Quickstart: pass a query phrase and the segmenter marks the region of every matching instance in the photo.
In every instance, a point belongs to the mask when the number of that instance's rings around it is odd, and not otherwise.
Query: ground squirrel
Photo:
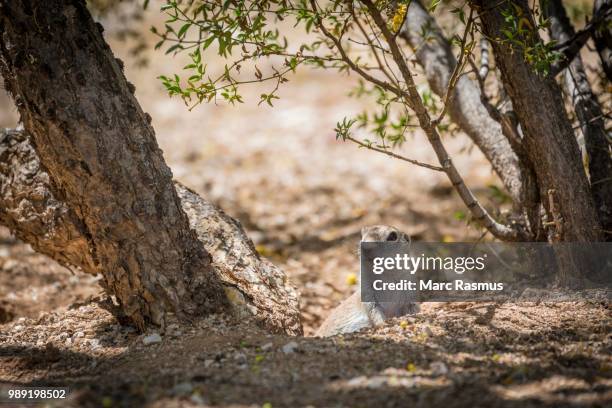
[[[382,324],[386,319],[418,312],[418,305],[412,302],[396,303],[385,303],[361,302],[360,287],[356,291],[333,310],[314,335],[321,337],[333,336],[337,334],[354,332],[367,327],[372,327]],[[376,225],[363,228],[361,232],[361,242],[377,242],[381,241],[400,242],[409,242],[409,237],[395,228],[384,225]]]

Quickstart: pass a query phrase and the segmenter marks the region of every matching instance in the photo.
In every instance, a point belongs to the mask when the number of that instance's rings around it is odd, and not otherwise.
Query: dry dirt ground
[[[245,89],[245,106],[206,105],[188,112],[180,101],[167,98],[156,76],[180,71],[186,60],[149,51],[144,54],[150,62],[143,68],[128,51],[134,45],[116,39],[121,25],[115,15],[103,19],[110,45],[126,64],[126,75],[136,86],[136,95],[146,111],[152,115],[159,142],[176,177],[241,221],[261,253],[284,269],[301,294],[301,307],[306,338],[269,335],[246,322],[235,322],[216,316],[195,323],[192,327],[170,326],[157,343],[145,345],[141,334],[120,325],[105,309],[96,278],[63,268],[11,237],[8,231],[0,229],[0,388],[33,385],[65,385],[71,388],[70,399],[56,406],[253,406],[257,407],[302,406],[610,406],[612,400],[611,316],[608,303],[592,302],[537,304],[428,304],[419,315],[391,322],[378,329],[330,339],[309,338],[329,311],[354,290],[350,279],[358,270],[357,243],[361,226],[381,223],[399,226],[415,239],[428,241],[475,240],[481,235],[454,215],[463,208],[442,176],[335,141],[332,128],[342,117],[360,112],[369,102],[346,98],[354,79],[333,73],[301,71],[285,85],[275,108],[256,106],[261,88]],[[464,135],[444,139],[462,173],[487,205],[500,199],[489,186],[500,183]],[[435,162],[422,134],[413,134],[403,153],[423,161]],[[15,109],[4,95],[0,101],[0,126],[14,126],[17,119]],[[131,22],[133,30],[145,32],[148,26],[162,22],[153,5],[143,19]],[[147,34],[144,41],[150,45],[156,40]]]

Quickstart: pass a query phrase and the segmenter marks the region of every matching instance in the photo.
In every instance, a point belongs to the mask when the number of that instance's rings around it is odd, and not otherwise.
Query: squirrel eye
[[[387,237],[386,241],[396,241],[398,238],[398,236],[396,232],[391,232]]]

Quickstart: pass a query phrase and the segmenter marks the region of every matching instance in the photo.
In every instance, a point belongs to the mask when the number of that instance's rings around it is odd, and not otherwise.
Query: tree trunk
[[[239,317],[253,317],[265,327],[272,331],[290,334],[301,334],[298,298],[295,289],[291,287],[282,271],[260,256],[238,222],[179,183],[174,182],[183,210],[189,219],[190,227],[197,233],[200,243],[212,258],[212,267],[219,278],[233,310]],[[49,176],[42,167],[29,138],[23,130],[0,130],[0,224],[7,226],[18,238],[28,243],[37,251],[49,256],[66,267],[76,267],[89,274],[104,274],[103,266],[93,260],[90,244],[81,220],[69,206],[55,197],[53,192],[56,188]]]
[[[577,54],[563,74],[563,80],[565,91],[572,99],[573,104],[585,141],[587,154],[591,188],[595,205],[602,225],[605,231],[609,231],[608,236],[612,238],[612,199],[612,159],[610,153],[610,146],[607,140],[603,113],[596,96],[593,93],[589,84],[580,54]],[[547,0],[541,1],[543,10],[550,21],[551,38],[560,43],[570,40],[576,33],[568,18],[561,0]]]
[[[470,3],[479,14],[484,34],[492,40],[496,63],[501,72],[503,82],[512,102],[524,135],[522,143],[530,160],[534,166],[542,198],[552,195],[556,211],[551,211],[550,201],[543,199],[550,220],[556,219],[562,228],[551,235],[555,240],[585,242],[598,241],[602,238],[601,229],[592,200],[589,185],[581,162],[579,149],[570,122],[566,115],[560,90],[553,78],[540,76],[524,59],[523,49],[504,40],[506,37],[502,30],[509,29],[501,12],[508,11],[516,13],[515,6],[522,10],[522,18],[528,18],[531,27],[536,27],[526,0],[491,2],[480,0],[475,0]],[[532,45],[540,40],[536,30],[531,30],[529,37],[522,39]]]
[[[457,82],[449,109],[450,118],[468,135],[484,154],[502,181],[512,199],[516,209],[524,208],[533,215],[537,210],[539,201],[535,176],[529,164],[522,162],[503,133],[500,123],[493,119],[481,101],[479,85],[464,74]],[[457,63],[450,44],[433,18],[418,1],[412,1],[409,6],[405,22],[400,34],[409,44],[414,51],[417,60],[423,68],[431,89],[440,97],[444,97],[453,71]]]
[[[596,48],[601,60],[603,68],[608,80],[612,82],[612,28],[609,23],[600,29],[596,29],[594,33],[593,38]],[[605,6],[610,7],[611,0],[595,0],[594,4],[593,15],[598,15]]]
[[[107,290],[118,299],[125,314],[141,329],[147,321],[161,325],[169,312],[185,318],[225,310],[228,304],[236,305],[278,330],[300,332],[295,293],[287,287],[282,273],[260,260],[239,226],[186,190],[181,190],[186,208],[200,218],[209,216],[217,235],[202,243],[190,223],[155,138],[148,114],[144,113],[133,95],[133,86],[127,82],[118,63],[101,35],[101,26],[94,23],[83,2],[76,0],[52,0],[48,2],[0,0],[0,69],[8,91],[13,95],[36,154],[36,160],[40,159],[40,170],[50,176],[36,173],[30,178],[25,177],[25,187],[36,185],[40,187],[21,192],[9,182],[2,191],[11,190],[17,207],[2,214],[13,212],[14,222],[12,226],[22,238],[61,261],[77,265],[86,271],[102,273]],[[24,209],[32,214],[46,215],[55,227],[49,230],[49,236],[61,235],[55,244],[49,243],[36,230],[30,231],[17,215]],[[248,259],[215,261],[205,247],[206,243],[219,244],[208,249],[239,255],[242,250],[248,252]],[[245,248],[225,247],[228,232],[217,230],[223,224],[239,235],[235,242]],[[236,278],[237,282],[222,285],[223,274]],[[249,288],[271,285],[260,293],[249,293]],[[33,221],[35,228],[49,229],[48,224]],[[270,308],[288,307],[273,317],[265,316],[280,312]],[[261,294],[271,295],[271,299],[260,299]],[[25,142],[15,141],[23,150]],[[238,297],[232,287],[244,296]]]

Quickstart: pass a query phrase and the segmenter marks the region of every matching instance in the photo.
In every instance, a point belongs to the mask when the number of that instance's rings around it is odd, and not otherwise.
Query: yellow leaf
[[[352,286],[357,284],[357,277],[355,273],[349,273],[346,277],[346,282],[347,284]]]
[[[394,32],[396,32],[400,29],[407,11],[407,4],[403,4],[398,7],[396,12],[393,17],[391,27]]]

